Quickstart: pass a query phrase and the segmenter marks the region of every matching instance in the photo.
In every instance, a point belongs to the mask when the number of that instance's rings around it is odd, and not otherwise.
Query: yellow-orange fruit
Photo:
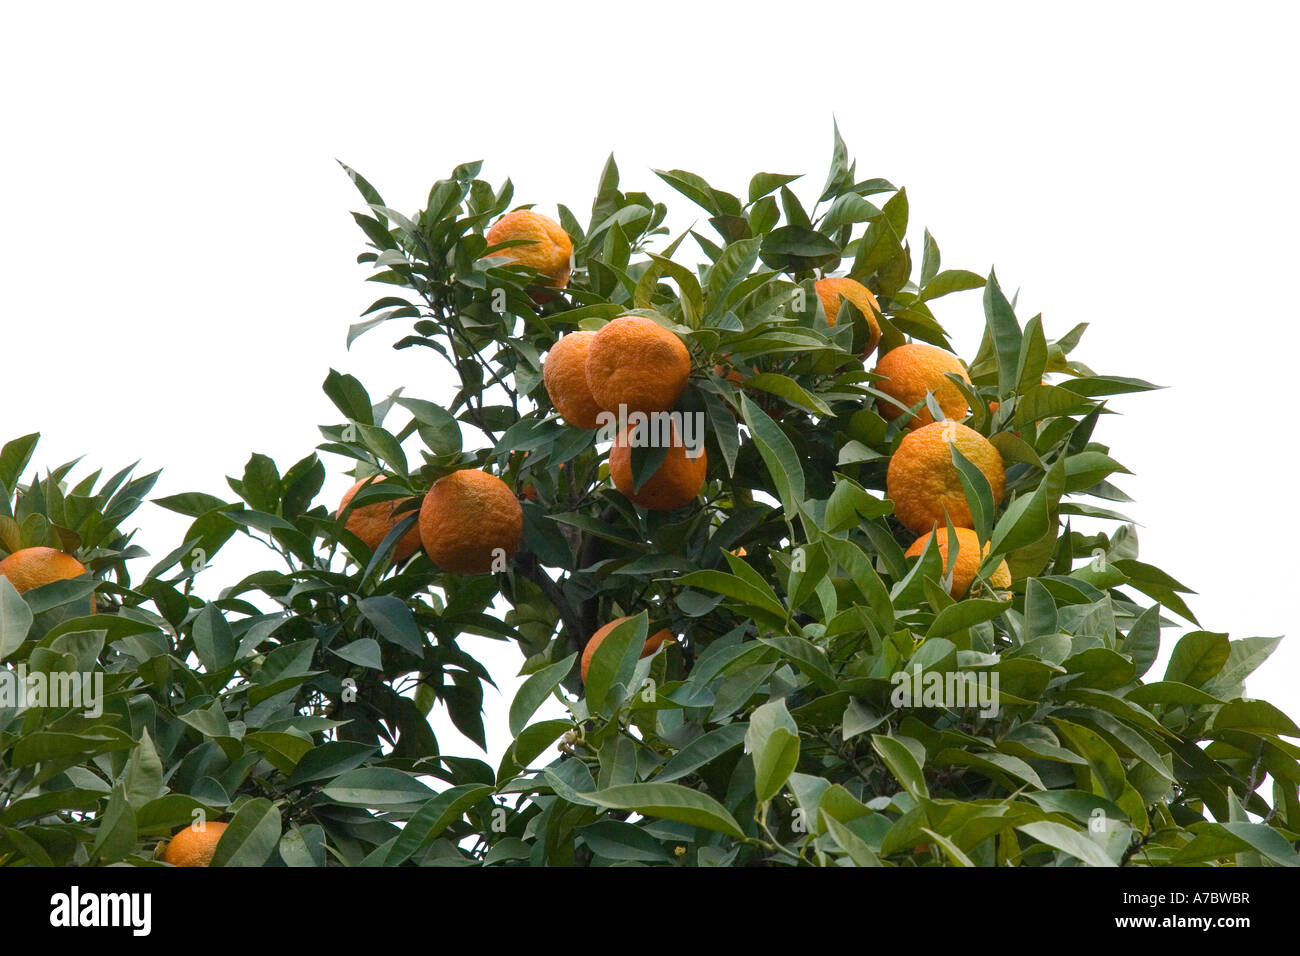
[[[571,273],[573,248],[571,239],[559,224],[550,218],[530,210],[514,210],[501,217],[485,234],[489,246],[512,240],[528,240],[528,244],[513,246],[492,253],[534,268],[545,277],[545,284],[561,289],[566,286]]]
[[[981,553],[977,533],[970,528],[954,527],[958,548],[955,563],[948,558],[948,536],[946,527],[939,527],[937,531],[937,546],[944,568],[944,573],[952,572],[951,596],[958,599],[966,594],[974,580],[981,560],[989,552],[989,543],[985,544]],[[1005,559],[989,576],[989,583],[997,588],[1005,589],[1011,587],[1011,574]],[[920,557],[933,533],[926,533],[917,539],[905,552],[906,557]]]
[[[549,351],[543,365],[544,384],[554,407],[569,425],[583,429],[595,429],[598,424],[597,417],[602,410],[594,398],[588,384],[586,368],[589,348],[597,333],[588,331],[574,331],[560,338]]]
[[[667,450],[659,469],[635,492],[631,460],[631,447],[627,430],[621,433],[612,446],[609,457],[610,474],[616,488],[634,504],[654,511],[671,511],[689,504],[699,493],[706,479],[707,467],[707,455],[702,445],[696,458],[689,457],[675,426],[672,431],[673,443]]]
[[[406,501],[395,500],[378,502],[353,509],[345,523],[346,529],[360,539],[371,552],[375,551],[395,525],[411,515],[412,510],[397,511]],[[421,546],[420,534],[417,520],[396,543],[392,553],[394,560],[402,561],[414,554]],[[383,482],[384,475],[356,482],[344,495],[336,512],[336,516],[341,515],[353,498],[367,483]]]
[[[167,845],[161,858],[165,862],[178,867],[205,867],[210,865],[221,837],[227,827],[227,822],[208,822],[197,830],[188,826],[173,837]]]
[[[431,559],[444,571],[460,574],[489,573],[499,552],[509,559],[518,547],[523,525],[522,508],[516,496],[505,483],[495,476],[476,469],[463,469],[447,475],[435,482],[426,495],[421,507],[419,525],[422,542]]]
[[[583,651],[580,665],[582,681],[586,681],[590,662],[597,648],[615,627],[630,618],[625,616],[616,619],[603,626],[592,635]],[[662,629],[648,637],[640,657],[645,658],[655,653],[664,642],[672,643],[675,639],[668,629]]]
[[[873,387],[909,408],[924,400],[928,391],[932,393],[947,418],[957,420],[964,418],[969,412],[968,402],[958,387],[945,377],[950,372],[970,383],[968,373],[955,355],[933,346],[920,343],[910,343],[895,348],[881,356],[874,371],[885,378],[873,383]],[[878,401],[880,414],[890,421],[906,413],[891,401]],[[916,429],[932,422],[933,417],[925,406],[908,423],[906,427]]]
[[[57,549],[41,546],[19,549],[0,562],[0,576],[8,578],[16,590],[20,593],[60,580],[75,578],[87,572],[85,566],[73,556]]]
[[[691,370],[690,354],[683,342],[674,334],[650,319],[637,316],[625,316],[613,320],[595,333],[587,354],[586,375],[591,394],[600,409],[616,413],[622,405],[628,413],[638,411],[647,413],[670,410],[677,402],[686,386]]]
[[[878,321],[875,316],[881,309],[875,296],[867,287],[855,280],[845,277],[828,277],[814,283],[814,287],[820,301],[829,326],[835,326],[840,304],[841,297],[853,303],[864,316],[870,328],[870,337],[862,358],[870,356],[877,347],[882,334]]]
[[[985,475],[991,488],[995,505],[1000,504],[1005,488],[1005,470],[1000,454],[990,442],[976,431],[957,422],[945,421],[926,425],[905,435],[889,462],[886,478],[887,495],[893,501],[896,518],[907,528],[917,534],[926,533],[936,526],[945,527],[945,509],[954,526],[972,528],[973,521],[956,466],[952,461],[951,448],[952,444]]]

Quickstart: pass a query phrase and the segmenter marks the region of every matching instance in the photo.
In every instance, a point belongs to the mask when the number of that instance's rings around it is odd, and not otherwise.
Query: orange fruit
[[[460,574],[490,573],[499,549],[508,558],[514,555],[522,533],[523,518],[521,505],[509,486],[492,474],[476,469],[463,469],[445,476],[434,483],[425,497],[420,510],[419,525],[422,542],[431,559],[445,571]]]
[[[360,539],[371,552],[375,551],[394,526],[410,516],[411,510],[400,511],[396,510],[406,502],[400,500],[378,502],[353,509],[345,523],[346,529]],[[418,521],[395,544],[392,554],[394,561],[402,561],[414,554],[421,545]],[[343,495],[336,513],[336,517],[342,514],[358,491],[368,483],[375,483],[385,480],[383,475],[357,482]]]
[[[506,257],[515,262],[532,267],[545,277],[545,284],[561,289],[566,286],[571,273],[573,248],[571,239],[559,224],[550,218],[530,210],[519,209],[506,213],[486,233],[487,242],[491,245],[513,240],[529,240],[527,245],[523,244],[496,251],[493,255]]]
[[[947,527],[940,526],[937,530],[938,539],[937,546],[944,568],[944,573],[952,572],[951,595],[957,599],[965,595],[974,580],[982,557],[988,553],[990,543],[985,543],[981,553],[977,534],[969,528],[955,527],[958,549],[954,562],[949,559]],[[989,583],[995,587],[1004,589],[1011,587],[1011,573],[1004,559],[989,577]],[[905,552],[905,557],[920,557],[933,533],[926,533],[917,539]]]
[[[705,481],[707,469],[707,455],[702,446],[697,457],[690,458],[677,430],[673,425],[672,435],[673,441],[657,471],[635,492],[631,461],[631,446],[627,430],[621,433],[611,448],[609,459],[610,474],[616,488],[634,504],[654,511],[671,511],[686,505],[698,495]]]
[[[886,477],[887,496],[893,501],[896,518],[907,528],[917,534],[924,534],[936,526],[945,527],[945,509],[954,526],[970,528],[973,521],[956,466],[952,460],[950,444],[954,446],[984,474],[991,487],[995,505],[1000,504],[1005,488],[1005,470],[1000,454],[990,442],[976,431],[957,422],[945,421],[926,425],[905,435],[890,460]]]
[[[590,662],[597,648],[615,627],[630,618],[624,615],[604,625],[593,634],[587,643],[582,654],[580,666],[582,681],[586,681]],[[640,657],[645,658],[655,653],[664,642],[673,643],[675,638],[667,628],[648,636]]]
[[[925,399],[927,392],[931,392],[948,419],[962,419],[969,413],[969,405],[961,391],[946,377],[947,373],[955,374],[969,383],[969,375],[959,359],[953,354],[928,344],[910,343],[895,348],[881,356],[874,371],[885,378],[875,382],[873,387],[910,408]],[[878,401],[880,415],[891,421],[905,413],[894,402]],[[928,409],[924,407],[906,424],[908,428],[919,428],[934,421]]]
[[[834,327],[840,307],[841,297],[853,303],[863,314],[870,328],[870,337],[863,355],[864,359],[873,352],[879,343],[882,333],[875,314],[882,311],[874,294],[863,284],[847,277],[828,277],[814,282],[814,287],[826,316],[828,326]]]
[[[592,395],[587,379],[586,367],[589,350],[596,333],[588,331],[575,331],[561,337],[549,351],[543,365],[543,379],[548,394],[554,407],[569,425],[583,429],[595,429],[598,425],[597,417],[602,410]]]
[[[75,578],[87,572],[85,566],[73,556],[57,549],[41,546],[19,549],[0,561],[0,576],[7,577],[19,593],[60,580]]]
[[[207,822],[197,830],[190,826],[179,832],[169,841],[161,858],[165,862],[178,867],[205,867],[210,865],[221,837],[227,827],[227,822]]]
[[[637,316],[625,316],[613,320],[598,331],[590,344],[586,364],[586,375],[591,394],[601,409],[615,413],[623,405],[628,413],[639,411],[647,413],[669,410],[675,406],[686,386],[691,370],[690,352],[677,336],[651,319]]]
[[[721,364],[715,364],[714,369],[714,374],[725,379],[725,380],[734,384],[740,384],[742,381],[742,377],[739,371],[733,368],[729,370],[725,369]]]

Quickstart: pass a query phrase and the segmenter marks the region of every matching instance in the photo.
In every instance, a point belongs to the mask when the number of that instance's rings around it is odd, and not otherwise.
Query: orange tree
[[[389,286],[348,336],[399,324],[398,342],[446,366],[447,397],[396,393],[376,402],[355,377],[331,371],[323,388],[339,411],[318,449],[287,468],[254,454],[225,497],[197,491],[156,501],[193,520],[185,539],[135,584],[126,574],[129,535],[118,531],[153,479],[67,482],[68,467],[21,482],[34,439],[12,441],[0,454],[4,553],[40,545],[72,553],[86,573],[21,590],[0,575],[0,661],[11,671],[103,675],[102,713],[56,701],[0,702],[0,863],[163,863],[167,839],[196,819],[227,824],[201,843],[212,864],[1126,865],[1298,863],[1300,728],[1274,705],[1245,697],[1243,681],[1277,643],[1201,630],[1176,579],[1142,560],[1114,475],[1125,471],[1095,435],[1112,396],[1153,387],[1137,379],[1095,372],[1072,357],[1084,327],[1050,339],[1040,315],[1022,322],[994,276],[944,268],[928,230],[913,260],[906,192],[881,179],[860,179],[837,132],[830,172],[810,206],[795,195],[796,176],[757,173],[739,197],[678,169],[657,175],[704,212],[700,224],[670,238],[664,204],[621,188],[611,157],[587,217],[512,213],[512,186],[487,183],[475,162],[434,184],[423,210],[403,216],[355,171],[372,281]],[[456,642],[470,633],[516,643],[524,680],[503,714],[512,742],[495,762],[443,752],[426,719],[433,706],[482,747],[486,669]],[[261,541],[275,561],[215,595],[200,594],[204,572],[237,533]],[[983,343],[960,362],[930,303],[982,289]],[[611,407],[673,414],[670,448],[647,447],[595,416]],[[344,503],[319,501],[327,461],[357,482]],[[1151,675],[1164,629],[1181,630],[1163,675]]]

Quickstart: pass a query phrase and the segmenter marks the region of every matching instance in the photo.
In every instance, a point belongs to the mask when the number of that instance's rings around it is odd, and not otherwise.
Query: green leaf
[[[325,393],[346,418],[359,424],[374,425],[372,406],[368,393],[357,379],[350,375],[343,374],[331,369],[323,386]]]
[[[1222,705],[1209,723],[1206,732],[1211,733],[1224,730],[1238,730],[1264,734],[1279,734],[1292,737],[1300,737],[1300,727],[1278,708],[1266,701],[1237,699]]]
[[[26,640],[34,619],[32,610],[17,591],[7,577],[0,576],[0,663]]]
[[[948,838],[926,827],[922,827],[921,831],[930,837],[939,846],[954,865],[960,867],[973,867],[977,865]]]
[[[659,863],[669,862],[672,858],[664,846],[644,829],[635,825],[611,819],[603,819],[578,829],[583,839],[595,854],[608,860]]]
[[[876,867],[881,866],[879,858],[869,845],[856,834],[848,825],[837,820],[830,814],[823,811],[819,814],[827,832],[839,847],[843,849],[857,867]]]
[[[998,284],[995,272],[990,272],[984,292],[984,308],[987,326],[994,346],[998,370],[998,395],[1000,400],[1005,400],[1017,384],[1022,338],[1022,332],[1011,306]]]
[[[164,791],[163,780],[163,764],[154,745],[147,728],[143,728],[139,744],[131,752],[122,780],[125,797],[132,808],[138,810],[146,804],[162,795]]]
[[[0,450],[0,485],[7,489],[14,489],[31,458],[40,437],[38,432],[8,441]]]
[[[1020,825],[1015,828],[1037,841],[1075,858],[1088,865],[1096,867],[1113,867],[1118,864],[1101,849],[1100,845],[1081,833],[1062,824],[1049,821],[1037,821]]]
[[[583,798],[599,806],[632,811],[669,820],[673,820],[739,838],[744,836],[740,826],[724,806],[705,794],[680,785],[668,783],[634,783],[608,788],[594,792],[581,794]]]
[[[805,497],[804,475],[800,461],[792,443],[779,426],[746,396],[741,394],[742,415],[763,460],[776,487],[784,509],[789,518],[797,514]]]
[[[791,404],[808,410],[824,417],[832,414],[829,404],[806,390],[790,377],[776,373],[765,372],[750,377],[744,383],[747,388],[753,388],[779,396]]]
[[[921,295],[922,300],[932,300],[955,292],[975,289],[984,287],[986,282],[985,278],[975,273],[964,270],[945,270],[937,274],[931,279],[923,284]]]
[[[537,709],[571,670],[577,654],[573,653],[559,662],[552,664],[529,676],[520,687],[511,703],[509,713],[509,728],[512,735],[517,737],[524,729]]]
[[[921,766],[912,750],[898,736],[872,735],[872,746],[895,778],[907,793],[915,799],[927,798],[929,794]]]
[[[229,625],[217,607],[212,604],[207,604],[195,620],[193,626],[193,637],[195,652],[206,670],[211,673],[219,670],[233,662],[236,648],[236,644]]]
[[[354,770],[343,773],[321,790],[321,794],[330,800],[343,805],[375,809],[403,806],[424,801],[432,795],[430,788],[411,774],[396,769],[373,767]]]
[[[786,185],[802,177],[802,173],[792,175],[765,173],[759,172],[751,178],[748,189],[748,201],[751,205],[761,198]]]
[[[1227,634],[1202,631],[1193,631],[1184,635],[1174,648],[1164,675],[1164,681],[1184,684],[1194,687],[1199,687],[1219,674],[1229,657],[1230,645]]]
[[[264,798],[254,798],[246,803],[233,818],[219,840],[211,865],[215,867],[259,867],[265,864],[275,850],[280,840],[282,820],[279,809],[269,800]]]
[[[451,824],[461,818],[466,810],[488,798],[493,792],[493,787],[482,784],[462,784],[448,789],[427,801],[410,819],[403,828],[402,833],[390,848],[385,861],[388,866],[400,865],[436,838]]]
[[[755,768],[754,790],[757,798],[761,803],[771,799],[785,784],[798,762],[800,747],[798,726],[790,715],[783,700],[775,700],[762,705],[751,714],[745,738],[747,750],[752,754]]]
[[[296,765],[287,782],[287,787],[295,787],[317,780],[333,778],[359,766],[379,750],[376,745],[354,741],[327,741],[307,753]]]
[[[667,783],[683,777],[733,749],[745,739],[748,725],[742,721],[725,725],[701,736],[685,746],[666,762],[654,779],[656,783]]]
[[[423,656],[425,644],[424,636],[407,604],[394,596],[382,595],[363,599],[357,603],[357,609],[384,639],[417,656]]]

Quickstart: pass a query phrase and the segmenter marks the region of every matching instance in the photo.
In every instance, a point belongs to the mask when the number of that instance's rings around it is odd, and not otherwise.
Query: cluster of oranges
[[[920,556],[935,529],[940,528],[936,544],[947,571],[952,573],[951,595],[959,598],[969,590],[988,545],[981,550],[968,503],[952,453],[954,449],[976,466],[988,481],[995,506],[1002,502],[1007,477],[999,451],[981,434],[958,421],[970,412],[966,397],[949,375],[971,384],[965,368],[955,355],[933,346],[916,343],[898,346],[881,357],[875,369],[875,387],[892,401],[882,400],[878,404],[882,416],[892,422],[932,396],[946,418],[936,422],[925,404],[904,424],[907,432],[889,462],[885,485],[899,523],[919,536],[906,551],[907,556]],[[1011,587],[1010,570],[1003,560],[988,578],[993,587]],[[958,550],[955,560],[949,560],[946,527],[950,520],[955,530]]]
[[[479,574],[491,571],[498,557],[511,558],[519,545],[523,526],[522,508],[516,496],[499,477],[477,469],[460,469],[437,480],[423,498],[416,523],[395,543],[393,559],[403,561],[422,547],[439,568],[455,574]],[[376,549],[393,528],[413,511],[409,499],[374,503],[351,509],[344,526],[372,550]],[[356,493],[369,482],[383,481],[382,475],[356,483],[342,498],[338,513],[342,514]]]
[[[637,412],[648,414],[669,411],[676,405],[686,387],[691,371],[691,355],[678,336],[649,318],[628,315],[609,322],[597,332],[575,331],[561,337],[548,353],[543,370],[544,384],[555,408],[568,424],[585,430],[598,427],[602,413],[609,413],[613,422]],[[638,488],[635,483],[631,462],[632,436],[626,427],[617,434],[609,456],[610,476],[616,488],[633,503],[650,510],[671,511],[685,506],[699,494],[707,474],[707,456],[702,446],[691,455],[674,424],[670,446],[656,472]]]

